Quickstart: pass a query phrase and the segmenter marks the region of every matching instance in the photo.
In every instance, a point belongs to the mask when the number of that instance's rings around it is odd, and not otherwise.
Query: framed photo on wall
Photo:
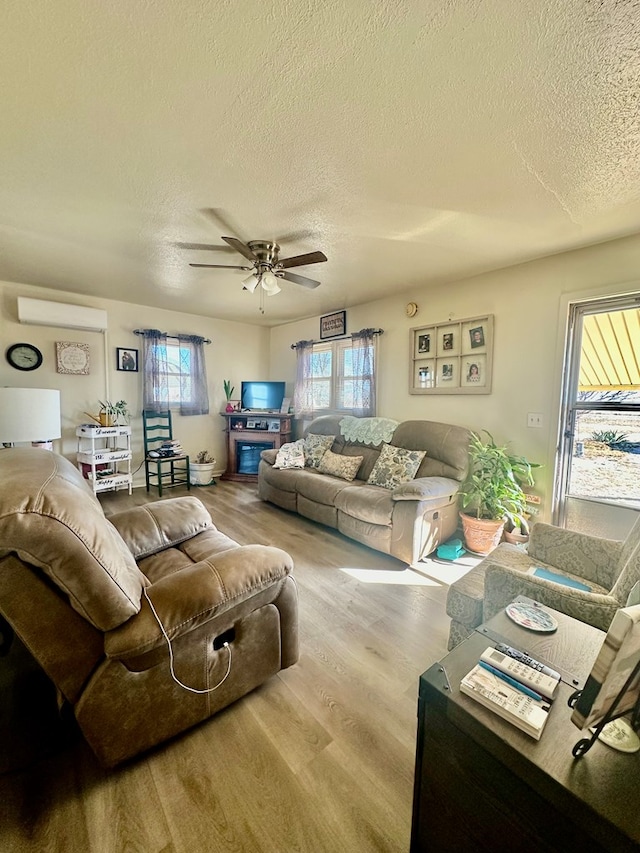
[[[346,311],[339,311],[332,314],[322,316],[320,319],[320,339],[323,340],[346,335]]]
[[[489,314],[455,321],[451,320],[412,328],[410,332],[410,394],[491,394],[494,316]]]
[[[138,349],[121,348],[117,348],[116,352],[117,356],[117,370],[136,372],[138,371]]]

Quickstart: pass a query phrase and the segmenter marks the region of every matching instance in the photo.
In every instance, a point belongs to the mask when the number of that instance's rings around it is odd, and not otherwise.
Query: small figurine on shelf
[[[223,380],[224,390],[227,402],[225,410],[228,413],[232,412],[235,410],[232,402],[231,401],[232,395],[234,391],[234,386],[231,385],[231,380]]]

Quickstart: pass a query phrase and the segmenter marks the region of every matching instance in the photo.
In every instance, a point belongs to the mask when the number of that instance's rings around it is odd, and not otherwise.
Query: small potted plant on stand
[[[228,414],[229,413],[234,411],[234,407],[231,401],[234,390],[234,386],[232,386],[230,380],[223,380],[224,391],[227,402],[225,410]]]
[[[205,449],[196,454],[195,461],[191,461],[189,466],[190,474],[189,478],[192,485],[199,485],[204,486],[214,484],[213,476],[213,472],[216,461]]]
[[[521,457],[509,454],[506,446],[497,446],[491,434],[485,430],[488,439],[485,443],[478,433],[472,433],[469,450],[470,458],[470,471],[461,493],[462,508],[472,510],[467,513],[461,512],[465,544],[468,550],[483,556],[487,555],[499,544],[506,522],[515,530],[523,530],[522,525],[527,523],[524,517],[526,499],[521,484],[534,485],[532,468],[540,466]]]
[[[100,410],[97,416],[90,413],[84,412],[95,421],[104,427],[113,426],[117,424],[128,425],[129,421],[129,413],[126,401],[121,400],[115,404],[108,400],[104,401],[99,401]]]

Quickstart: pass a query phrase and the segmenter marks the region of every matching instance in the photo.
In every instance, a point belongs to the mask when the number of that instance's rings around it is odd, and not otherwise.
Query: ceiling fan
[[[221,237],[224,241],[251,262],[253,266],[219,265],[215,264],[189,263],[192,268],[221,268],[247,270],[252,270],[251,274],[243,282],[243,288],[253,293],[259,284],[269,297],[281,292],[277,279],[283,279],[310,289],[318,287],[321,282],[290,272],[289,268],[328,261],[322,251],[318,251],[283,259],[279,258],[280,246],[272,241],[257,240],[245,243],[234,237]]]

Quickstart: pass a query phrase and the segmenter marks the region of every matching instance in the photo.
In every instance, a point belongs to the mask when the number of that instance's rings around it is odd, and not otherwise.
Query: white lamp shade
[[[274,295],[282,291],[278,285],[277,277],[272,272],[268,271],[262,274],[261,283],[263,288],[268,295]]]
[[[0,392],[0,443],[29,442],[44,442],[61,437],[60,390],[29,388],[17,388],[1,387]]]
[[[258,285],[258,277],[254,274],[249,275],[243,282],[243,288],[253,293]]]

